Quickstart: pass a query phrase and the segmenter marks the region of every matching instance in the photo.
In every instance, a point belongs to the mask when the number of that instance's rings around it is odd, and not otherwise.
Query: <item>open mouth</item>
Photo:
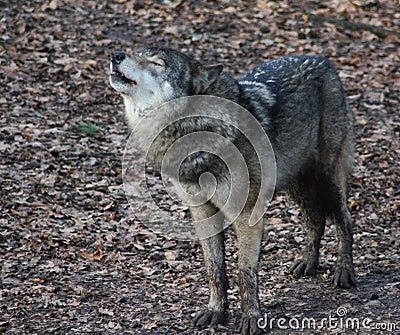
[[[121,81],[130,85],[137,85],[137,82],[134,80],[128,78],[119,71],[114,67],[113,68],[111,74],[112,79],[115,80]]]

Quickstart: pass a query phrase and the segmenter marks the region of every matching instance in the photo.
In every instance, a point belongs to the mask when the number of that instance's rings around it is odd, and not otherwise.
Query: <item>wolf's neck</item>
[[[131,97],[123,95],[124,102],[125,108],[125,113],[128,125],[130,129],[133,129],[136,125],[142,115],[144,115],[146,111],[149,107],[148,105],[142,105],[137,101]],[[140,102],[140,99],[136,99],[139,100]]]

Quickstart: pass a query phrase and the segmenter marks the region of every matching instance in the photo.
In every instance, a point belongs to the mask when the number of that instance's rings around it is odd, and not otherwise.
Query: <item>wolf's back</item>
[[[318,80],[322,76],[327,73],[331,73],[332,75],[336,75],[334,68],[326,58],[319,56],[292,56],[269,61],[262,64],[257,67],[240,79],[239,82],[244,91],[251,90],[255,87],[264,87],[269,90],[270,94],[275,97],[275,102],[283,98],[288,94],[299,88],[308,81]]]
[[[351,158],[351,152],[353,116],[347,104],[343,88],[338,75],[331,63],[325,57],[299,56],[278,59],[261,64],[239,80],[244,105],[259,121],[267,132],[273,145],[277,159],[278,171],[278,184],[286,184],[308,165],[323,160],[326,166],[331,166],[340,154]],[[348,143],[344,149],[344,142]]]

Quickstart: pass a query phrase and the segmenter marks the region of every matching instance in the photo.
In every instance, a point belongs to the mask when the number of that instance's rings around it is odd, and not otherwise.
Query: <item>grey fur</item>
[[[176,98],[192,95],[212,95],[225,98],[240,104],[254,115],[266,131],[274,149],[277,165],[277,191],[288,190],[293,199],[298,202],[305,216],[308,239],[301,259],[295,262],[289,271],[297,277],[316,274],[318,263],[320,241],[323,234],[326,221],[331,220],[336,224],[339,244],[336,267],[332,285],[347,288],[356,284],[352,254],[352,225],[346,205],[347,179],[353,165],[353,115],[347,104],[342,85],[336,72],[328,60],[322,57],[303,56],[282,58],[262,64],[237,81],[219,66],[208,67],[186,55],[174,50],[157,48],[148,48],[139,56],[131,57],[113,54],[111,85],[123,95],[131,127],[136,119],[131,115],[141,115],[145,109]],[[259,191],[260,168],[249,145],[235,130],[211,119],[186,120],[163,131],[151,150],[150,157],[157,164],[168,146],[182,135],[199,130],[209,130],[223,135],[237,145],[245,155],[251,181],[251,193],[242,214],[232,223],[238,235],[239,255],[239,283],[241,299],[242,318],[239,329],[242,335],[261,333],[256,323],[260,313],[258,297],[257,270],[263,227],[261,220],[253,228],[246,224]],[[209,306],[194,319],[196,326],[216,328],[225,322],[227,303],[227,279],[225,269],[223,231],[215,236],[201,240],[211,291]],[[188,158],[181,170],[182,181],[190,193],[198,190],[197,178],[204,172],[211,171],[218,178],[218,189],[213,199],[205,205],[190,208],[195,222],[208,218],[217,213],[226,199],[230,186],[226,168],[211,155],[201,153]],[[224,217],[230,221],[230,212],[216,217],[216,225],[222,225]],[[121,80],[121,72],[126,78]]]

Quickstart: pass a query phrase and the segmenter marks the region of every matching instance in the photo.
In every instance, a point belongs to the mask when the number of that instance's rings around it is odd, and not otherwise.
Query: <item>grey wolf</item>
[[[304,215],[307,234],[307,241],[301,257],[288,271],[296,277],[317,275],[320,242],[323,235],[326,222],[333,222],[336,226],[338,241],[337,261],[332,281],[334,286],[348,288],[356,284],[352,253],[353,236],[351,218],[346,205],[347,197],[347,180],[353,164],[353,115],[347,104],[343,88],[337,72],[328,60],[319,56],[299,56],[282,58],[263,63],[238,80],[223,70],[222,65],[205,65],[191,57],[174,50],[162,48],[148,48],[138,55],[130,56],[118,50],[112,54],[110,85],[123,96],[128,123],[132,128],[146,110],[180,97],[199,95],[212,95],[230,100],[246,108],[260,122],[272,143],[277,163],[276,191],[286,191],[300,206]],[[251,193],[240,216],[234,219],[233,225],[238,239],[238,274],[242,316],[238,330],[242,335],[262,333],[256,322],[260,316],[260,306],[258,296],[257,270],[264,225],[261,220],[252,226],[247,224],[249,215],[254,205],[259,188],[257,182],[261,167],[252,161],[252,149],[244,142],[237,141],[236,133],[220,124],[213,124],[209,119],[201,122],[186,122],[184,128],[178,125],[160,134],[161,140],[155,144],[152,158],[156,163],[161,159],[166,149],[163,144],[173,142],[183,128],[185,133],[202,129],[217,131],[241,146],[241,150],[248,161]],[[227,296],[228,283],[224,258],[224,231],[201,241],[210,287],[210,298],[208,306],[197,315],[193,322],[198,326],[216,328],[225,323],[228,305]],[[192,191],[198,187],[198,178],[203,172],[210,171],[218,177],[218,188],[214,197],[206,203],[190,208],[194,222],[209,218],[219,211],[226,196],[226,169],[214,157],[201,152],[194,160],[188,160],[180,173],[182,181],[187,189]],[[232,219],[229,212],[224,212],[218,220]]]

